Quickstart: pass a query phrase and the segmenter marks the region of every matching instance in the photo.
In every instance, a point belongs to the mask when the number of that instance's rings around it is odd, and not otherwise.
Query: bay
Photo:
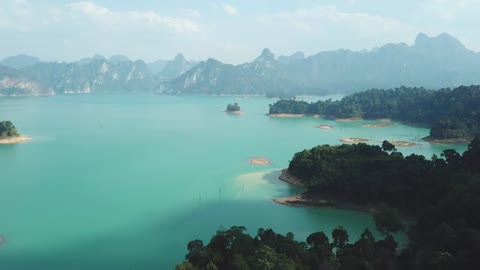
[[[375,230],[370,214],[346,210],[293,208],[272,203],[272,199],[297,193],[296,189],[278,180],[279,170],[286,167],[294,153],[321,144],[338,144],[343,137],[362,137],[380,144],[383,139],[418,142],[417,146],[398,149],[405,154],[417,153],[430,157],[448,148],[464,151],[467,146],[431,145],[419,139],[428,135],[429,129],[398,124],[384,128],[370,129],[361,126],[374,121],[343,123],[317,118],[270,118],[265,115],[272,100],[259,97],[165,96],[142,94],[93,94],[46,97],[0,98],[0,120],[12,120],[22,133],[33,138],[30,142],[14,145],[0,145],[0,234],[5,240],[0,249],[0,269],[171,269],[184,258],[188,241],[199,238],[207,242],[218,228],[245,225],[253,235],[259,227],[271,228],[280,233],[293,232],[296,239],[303,240],[312,232],[323,230],[329,235],[333,228],[342,225],[349,231],[351,240],[355,241],[366,227]],[[227,104],[238,102],[245,114],[231,115],[223,112]],[[252,157],[267,157],[273,162],[267,166],[257,166],[247,163]],[[332,130],[317,129],[317,125],[332,125]]]

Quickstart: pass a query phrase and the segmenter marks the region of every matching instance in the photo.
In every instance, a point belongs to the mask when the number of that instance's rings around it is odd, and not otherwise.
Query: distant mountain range
[[[281,56],[277,58],[266,48],[253,62],[237,65],[226,64],[211,58],[201,62],[188,61],[181,53],[172,60],[161,60],[147,64],[141,60],[133,61],[124,56],[118,55],[108,58],[98,55],[71,63],[41,62],[38,58],[22,55],[6,58],[0,62],[0,95],[28,95],[99,92],[112,91],[152,91],[157,93],[180,94],[254,94],[274,96],[286,96],[304,94],[350,93],[371,88],[388,88],[402,86],[423,86],[429,88],[455,87],[461,85],[480,84],[480,54],[469,50],[455,38],[447,34],[430,37],[420,33],[412,46],[403,43],[386,45],[367,51],[336,50],[323,52],[307,57],[301,51],[289,56]]]
[[[163,61],[163,67],[158,69],[152,69],[152,64],[147,64],[141,60],[133,61],[122,55],[116,55],[107,59],[101,55],[95,55],[72,63],[58,62],[42,62],[37,58],[25,55],[9,57],[0,62],[0,96],[31,95],[46,95],[80,93],[123,91],[155,91],[161,83],[179,76],[195,65],[194,61],[187,61],[183,55],[179,54],[175,59],[168,61]]]
[[[19,69],[33,65],[40,62],[40,59],[30,56],[22,54],[23,55],[20,55],[8,57],[0,61],[0,65],[11,68],[15,69]]]
[[[252,62],[236,66],[222,63],[212,58],[201,62],[193,68],[177,78],[168,82],[161,84],[157,92],[164,93],[210,94],[246,94],[250,95],[257,94],[270,94],[272,95],[298,92],[302,90],[294,83],[289,80],[284,66],[279,63],[268,49],[264,49],[261,55]]]

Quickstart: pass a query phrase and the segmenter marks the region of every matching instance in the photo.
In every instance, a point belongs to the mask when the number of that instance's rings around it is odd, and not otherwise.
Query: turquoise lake
[[[253,236],[259,227],[271,228],[280,233],[294,232],[296,240],[304,240],[310,233],[323,230],[330,236],[332,228],[342,225],[349,231],[351,241],[355,241],[366,227],[375,230],[370,214],[346,210],[293,208],[273,203],[271,199],[294,194],[299,191],[278,180],[279,170],[286,167],[294,153],[321,144],[339,144],[342,137],[362,137],[379,143],[385,139],[417,142],[418,146],[398,149],[405,154],[417,153],[430,157],[448,148],[464,151],[466,146],[431,145],[419,139],[429,134],[429,129],[398,124],[385,128],[372,129],[361,127],[373,121],[340,123],[318,118],[283,119],[267,117],[268,105],[275,101],[260,97],[171,96],[140,94],[94,94],[45,97],[0,98],[0,120],[12,120],[21,133],[34,138],[30,142],[13,145],[0,145],[0,236],[5,239],[0,248],[0,269],[16,270],[23,269],[70,269],[171,269],[185,257],[188,240],[200,239],[207,243],[218,228],[245,225]],[[238,102],[245,114],[231,115],[223,112],[227,104]],[[273,161],[269,166],[250,165],[247,161],[253,157],[267,157]],[[333,130],[322,130],[314,127],[323,124],[335,126]]]

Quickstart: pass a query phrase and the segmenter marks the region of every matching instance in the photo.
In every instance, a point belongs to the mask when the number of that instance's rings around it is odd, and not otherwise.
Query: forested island
[[[13,123],[10,121],[1,121],[0,124],[0,144],[9,144],[22,142],[30,140],[30,138],[26,136],[20,135],[17,130]]]
[[[239,107],[238,103],[233,103],[235,104],[228,104],[226,110],[230,112],[239,111],[240,111],[240,105]]]
[[[480,86],[474,86],[463,86],[453,89],[428,90],[424,88],[412,88],[402,87],[388,90],[372,89],[347,96],[338,101],[327,100],[310,103],[304,101],[290,100],[280,100],[270,105],[269,114],[321,115],[338,118],[382,119],[387,118],[397,121],[431,126],[430,136],[424,139],[434,142],[468,142],[475,136],[480,135]]]
[[[284,236],[269,230],[260,229],[254,238],[246,234],[244,227],[233,227],[228,230],[219,230],[205,247],[200,239],[189,243],[185,262],[177,265],[176,269],[361,269],[408,269],[415,270],[438,269],[480,269],[478,257],[480,252],[480,140],[477,136],[462,155],[454,150],[445,150],[440,157],[434,155],[431,160],[415,153],[406,157],[396,151],[395,146],[386,141],[380,146],[361,144],[332,146],[324,145],[296,153],[289,165],[288,173],[303,184],[311,195],[334,197],[342,201],[347,200],[359,205],[377,205],[374,215],[375,225],[385,238],[377,241],[367,229],[356,242],[350,243],[347,231],[340,227],[334,230],[330,239],[324,232],[314,232],[303,242],[297,242],[291,232]],[[390,233],[406,229],[398,217],[397,210],[413,217],[416,221],[408,229],[409,242],[405,249],[400,250]]]
[[[239,103],[235,103],[233,104],[228,104],[226,108],[225,112],[235,114],[242,114],[243,112],[241,110],[239,105],[237,104]]]

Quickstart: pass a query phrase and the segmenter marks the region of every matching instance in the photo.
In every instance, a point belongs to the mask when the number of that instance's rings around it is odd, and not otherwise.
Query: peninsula
[[[32,138],[19,134],[16,128],[11,121],[3,121],[1,122],[0,123],[0,144],[11,144],[29,141]]]
[[[480,135],[480,91],[480,85],[462,86],[452,89],[428,90],[424,88],[413,88],[403,87],[385,90],[381,89],[372,89],[346,96],[340,100],[333,101],[329,100],[309,103],[292,99],[278,101],[270,105],[269,115],[278,115],[300,116],[309,115],[324,115],[338,122],[351,122],[365,119],[383,122],[378,124],[368,124],[362,126],[368,128],[385,128],[392,125],[389,120],[430,127],[430,136],[422,138],[426,141],[433,143],[468,143],[476,136]]]
[[[433,201],[439,201],[447,194],[442,194],[449,188],[449,181],[455,181],[456,174],[459,170],[472,171],[478,170],[475,165],[480,151],[480,140],[477,136],[470,144],[467,152],[462,156],[454,150],[445,150],[441,158],[435,156],[430,160],[420,155],[413,154],[405,157],[397,151],[396,146],[406,146],[396,142],[383,141],[382,146],[368,145],[364,143],[336,145],[337,146],[322,145],[296,153],[290,161],[288,169],[283,169],[280,179],[295,186],[305,188],[305,193],[273,200],[280,204],[309,207],[327,207],[349,208],[357,210],[373,209],[383,203],[396,208],[405,213],[416,215],[415,205],[425,205]],[[422,194],[426,189],[434,195],[426,201]]]

